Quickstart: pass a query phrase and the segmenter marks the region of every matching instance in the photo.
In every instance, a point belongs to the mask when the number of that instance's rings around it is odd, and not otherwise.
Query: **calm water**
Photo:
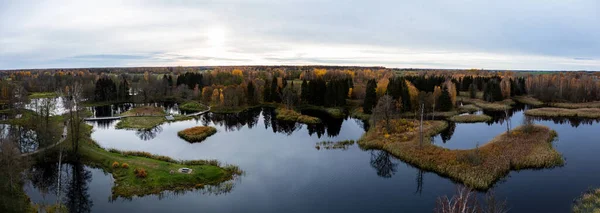
[[[341,120],[329,119],[325,124],[312,126],[276,121],[271,109],[261,109],[235,115],[207,114],[194,120],[165,124],[150,131],[115,130],[116,121],[95,123],[92,137],[103,147],[124,150],[139,150],[181,159],[217,159],[223,162],[238,165],[247,173],[238,180],[230,193],[213,195],[196,192],[147,196],[139,198],[110,200],[111,176],[99,170],[79,165],[67,165],[62,169],[64,185],[72,191],[63,194],[77,194],[86,199],[71,199],[63,197],[63,201],[70,201],[78,208],[89,209],[93,212],[112,212],[134,211],[163,212],[169,211],[186,212],[409,212],[432,212],[437,196],[453,194],[456,186],[451,180],[410,166],[382,151],[361,150],[356,144],[345,150],[315,150],[315,143],[326,140],[335,141],[360,138],[365,130],[363,122],[352,119]],[[596,136],[599,129],[597,121],[564,120],[537,120],[536,122],[550,127],[558,132],[559,140],[553,144],[568,161],[564,167],[551,169],[514,171],[495,185],[494,190],[498,198],[506,198],[512,212],[569,212],[573,199],[590,187],[600,187],[600,158],[597,154],[600,150],[600,144]],[[488,123],[466,124],[451,124],[453,128],[433,138],[435,144],[452,149],[469,149],[483,144],[505,130],[507,119],[513,127],[521,124],[524,115],[521,108],[509,113],[509,119],[502,113],[483,112],[494,116],[494,121]],[[55,202],[56,187],[44,180],[57,176],[45,170],[58,170],[55,165],[39,165],[35,173],[42,177],[27,184],[25,188],[33,201],[50,203]],[[175,132],[197,125],[209,125],[217,128],[219,132],[200,143],[191,144],[178,138]]]

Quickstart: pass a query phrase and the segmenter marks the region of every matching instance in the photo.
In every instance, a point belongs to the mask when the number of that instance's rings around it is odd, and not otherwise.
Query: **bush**
[[[127,169],[129,168],[129,165],[127,163],[123,163],[121,166],[122,168]]]
[[[183,139],[189,142],[200,142],[217,132],[216,128],[208,126],[196,126],[198,127],[194,127],[183,130],[178,132],[178,136]]]
[[[120,164],[116,161],[112,163],[112,167],[114,168],[118,168]]]
[[[136,168],[135,170],[134,168],[134,173],[136,177],[140,178],[144,178],[147,177],[147,173],[145,169],[141,168]]]

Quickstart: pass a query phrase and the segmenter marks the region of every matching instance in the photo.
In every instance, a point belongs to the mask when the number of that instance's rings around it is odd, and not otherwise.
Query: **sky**
[[[0,0],[0,69],[160,66],[268,65],[341,65],[382,66],[394,68],[461,68],[524,70],[600,70],[600,0],[418,0],[318,0],[196,0],[146,1],[80,0]]]

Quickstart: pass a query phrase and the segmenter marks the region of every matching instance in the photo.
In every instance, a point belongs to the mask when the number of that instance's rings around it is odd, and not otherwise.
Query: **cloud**
[[[600,70],[600,16],[598,10],[600,3],[594,0],[552,1],[479,1],[459,0],[393,1],[389,0],[353,1],[282,0],[274,2],[265,0],[179,1],[85,1],[65,0],[51,1],[9,0],[0,2],[0,69],[19,68],[121,66],[300,64],[371,65],[399,67],[472,68],[508,69]]]

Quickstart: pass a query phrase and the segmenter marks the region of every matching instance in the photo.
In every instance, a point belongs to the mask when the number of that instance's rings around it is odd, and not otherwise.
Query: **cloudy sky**
[[[600,1],[596,0],[419,0],[359,0],[213,0],[129,1],[1,0],[0,5],[0,69],[135,66],[165,66],[238,65],[272,65],[281,64],[296,65],[315,64],[338,65],[373,65],[391,67],[518,69],[561,70],[600,70]]]

